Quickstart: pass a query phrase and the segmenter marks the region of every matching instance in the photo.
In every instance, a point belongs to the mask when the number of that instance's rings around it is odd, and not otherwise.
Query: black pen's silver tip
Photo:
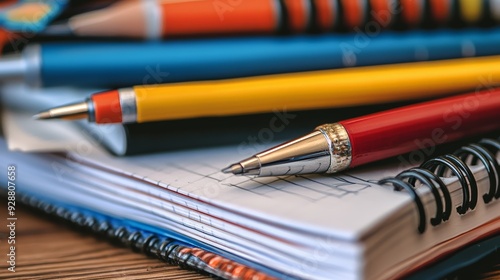
[[[241,165],[242,164],[236,163],[238,164],[232,164],[232,165],[227,167],[223,169],[222,170],[223,173],[231,173],[237,175],[243,174],[243,169]]]

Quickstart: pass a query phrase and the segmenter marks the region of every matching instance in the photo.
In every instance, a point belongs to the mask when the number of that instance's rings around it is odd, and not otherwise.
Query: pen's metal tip
[[[60,119],[73,120],[87,118],[89,113],[89,108],[87,102],[79,102],[81,103],[76,103],[50,109],[39,113],[34,115],[33,118],[41,120],[50,119]]]
[[[242,166],[238,163],[236,164],[234,164],[223,169],[222,170],[223,173],[231,173],[236,175],[243,174],[243,170]]]
[[[33,119],[42,120],[47,119],[51,119],[52,117],[52,116],[49,111],[44,111],[46,112],[41,112],[32,116]]]

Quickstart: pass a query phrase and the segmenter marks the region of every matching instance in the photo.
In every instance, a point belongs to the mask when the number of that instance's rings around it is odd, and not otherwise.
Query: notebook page
[[[315,213],[326,210],[337,211],[357,219],[363,215],[381,219],[388,218],[391,212],[398,212],[399,208],[382,213],[376,208],[369,210],[366,206],[376,207],[378,203],[394,204],[394,197],[402,195],[407,197],[405,192],[399,193],[372,183],[374,178],[381,178],[399,172],[397,163],[393,166],[389,163],[382,165],[378,164],[358,169],[336,176],[311,175],[307,176],[272,178],[256,178],[228,176],[220,173],[212,163],[220,161],[232,161],[230,153],[235,147],[211,149],[187,152],[167,153],[160,155],[135,157],[126,162],[115,162],[108,165],[123,173],[154,184],[161,185],[190,197],[203,200],[215,207],[206,207],[212,211],[218,207],[228,209],[272,223],[294,227],[298,230],[308,229],[319,234],[322,228],[312,228],[322,222],[298,215],[294,208],[300,212],[310,210],[308,203],[310,196],[298,196],[299,206],[280,201],[280,197],[288,197],[287,200],[291,200],[291,193],[277,188],[281,184],[285,184],[282,188],[291,188],[297,185],[311,192],[309,181],[337,182],[334,186],[338,190],[348,186],[365,184],[365,188],[359,188],[356,193],[337,196],[337,203],[322,209],[314,209]],[[483,222],[499,216],[497,210],[500,204],[494,203],[487,205],[479,203],[476,209],[461,217],[455,213],[444,226],[430,227],[425,235],[418,235],[410,220],[405,215],[406,225],[398,231],[394,224],[386,220],[382,221],[393,230],[385,230],[386,239],[379,243],[372,239],[365,246],[372,248],[366,257],[372,260],[371,264],[376,263],[373,257],[378,259],[380,255],[389,252],[387,258],[392,259],[387,263],[396,263],[404,260],[399,269],[408,265],[412,253],[424,251],[438,242],[461,234],[463,229],[471,229],[479,226]],[[334,233],[350,221],[329,219],[323,215],[332,235],[341,238],[345,236]],[[486,176],[482,166],[471,166],[481,187],[478,193],[485,193],[488,186],[485,182]],[[460,203],[462,194],[456,181],[448,186],[457,207]],[[386,268],[379,264],[365,267],[367,275],[380,275]],[[269,196],[263,195],[257,196],[253,184],[256,184],[255,188],[267,188],[274,187]],[[403,252],[395,247],[395,238],[401,239],[400,245],[409,250]],[[235,187],[223,182],[235,177],[239,180]],[[202,186],[219,187],[219,192],[207,192]],[[339,204],[348,199],[354,207],[340,205],[345,208],[339,210]],[[286,208],[291,211],[285,213],[272,210]],[[378,196],[380,200],[375,202],[368,201]],[[214,180],[222,186],[208,184]],[[270,208],[268,204],[259,205],[261,201],[272,204]],[[147,178],[138,176],[138,174],[147,174]],[[445,180],[450,184],[454,179],[450,178]],[[427,207],[429,213],[433,213],[432,207]],[[296,219],[294,223],[283,219]],[[210,161],[210,157],[215,157],[215,161]],[[309,203],[316,204],[320,199]],[[157,178],[165,180],[158,183]],[[414,215],[415,209],[409,207]],[[273,197],[274,190],[279,191]],[[195,168],[195,172],[187,167]],[[334,195],[330,195],[325,199],[329,199]],[[241,190],[246,185],[247,189]],[[363,209],[363,214],[358,210]]]
[[[73,154],[72,157],[84,162],[146,181],[220,208],[229,210],[261,220],[300,230],[336,236],[336,238],[355,239],[399,208],[404,207],[410,200],[407,194],[395,192],[389,188],[377,186],[374,182],[383,177],[391,176],[408,167],[395,165],[382,169],[374,165],[342,174],[330,175],[314,175],[262,178],[242,177],[220,173],[220,169],[229,163],[248,155],[238,154],[238,147],[228,147],[204,149],[130,157],[123,159],[102,155],[88,156]],[[210,213],[213,209],[198,209]]]
[[[231,231],[222,232],[213,227],[196,223],[183,218],[165,214],[164,210],[151,204],[142,202],[135,199],[138,195],[133,193],[124,196],[124,191],[119,184],[115,185],[98,180],[94,177],[90,181],[88,174],[79,175],[76,170],[65,170],[65,175],[58,177],[56,172],[52,172],[56,159],[49,154],[38,154],[6,153],[4,146],[0,151],[1,156],[0,161],[4,166],[8,162],[16,162],[20,172],[31,175],[20,177],[18,181],[24,192],[37,197],[48,197],[53,200],[76,206],[92,209],[98,212],[143,223],[157,227],[173,230],[193,240],[201,241],[229,252],[245,256],[247,259],[265,261],[266,264],[285,270],[289,267],[297,267],[307,260],[313,261],[312,249],[294,244],[288,244],[284,247],[282,242],[270,242],[267,247],[263,240],[265,236],[254,237],[249,240],[236,235]],[[330,260],[335,260],[335,266],[328,262],[317,266],[323,267],[326,273],[334,268],[336,272],[344,271],[348,268],[353,269],[360,264],[352,258],[346,258],[346,252],[339,252],[342,254],[336,256],[332,254]]]

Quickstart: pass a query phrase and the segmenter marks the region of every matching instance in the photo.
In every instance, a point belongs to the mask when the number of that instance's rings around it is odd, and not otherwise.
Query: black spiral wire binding
[[[486,204],[492,201],[495,196],[495,192],[498,193],[499,188],[497,187],[498,183],[497,178],[499,174],[499,165],[495,159],[493,154],[485,148],[479,145],[475,144],[470,144],[470,145],[462,147],[454,153],[464,162],[469,154],[475,155],[471,164],[475,164],[479,158],[487,171],[490,185],[489,192],[483,195],[483,200]]]
[[[409,170],[419,173],[439,186],[439,188],[438,188],[442,193],[442,195],[444,199],[444,210],[441,216],[441,221],[447,221],[449,218],[451,214],[452,210],[452,205],[451,196],[446,185],[444,183],[437,175],[428,170],[424,169],[416,168],[414,168]],[[408,181],[409,181],[410,184],[414,186],[416,178],[410,177]],[[443,204],[442,202],[439,204]]]
[[[492,155],[495,155],[500,149],[500,141],[496,141],[491,139],[483,139],[481,140],[480,140],[478,144],[479,144],[484,147],[485,147],[492,152]],[[497,177],[498,178],[500,178],[500,170],[498,162],[497,163],[494,159],[493,161],[493,165],[494,164]],[[494,198],[499,199],[500,197],[500,187],[498,187],[498,179],[497,182],[497,187]]]
[[[58,221],[66,223],[76,228],[80,231],[93,233],[100,237],[108,240],[115,244],[130,248],[134,251],[143,253],[152,256],[161,255],[157,249],[160,239],[152,235],[143,238],[141,231],[129,231],[123,227],[114,227],[109,222],[72,210],[61,207],[54,206],[45,202],[26,195],[20,195],[20,202],[32,209],[36,209],[38,213],[42,212],[42,213],[56,218]],[[166,242],[173,245],[174,241],[166,239]],[[168,261],[171,259],[166,258],[162,258],[163,261]]]
[[[406,171],[402,172],[395,177],[398,179],[417,179],[425,185],[430,188],[436,202],[436,212],[435,217],[431,218],[431,224],[435,226],[436,225],[440,224],[443,219],[443,205],[440,194],[437,187],[432,182],[426,175],[422,173],[417,169],[411,169]],[[415,185],[410,183],[413,187]]]
[[[457,207],[457,212],[460,214],[464,214],[470,209],[474,209],[477,203],[477,185],[473,175],[471,171],[466,164],[462,162],[459,158],[453,155],[447,154],[449,155],[440,156],[436,158],[431,159],[423,163],[419,168],[427,169],[439,176],[444,178],[445,169],[451,170],[458,179],[462,188],[463,197],[463,201],[461,206]]]
[[[426,222],[425,224],[426,217],[425,213],[424,206],[420,198],[414,189],[412,185],[411,185],[407,182],[397,178],[384,178],[377,183],[381,184],[392,183],[394,187],[394,190],[399,191],[403,189],[405,189],[411,196],[415,203],[416,204],[419,216],[419,221],[418,230],[421,234],[425,231],[426,227]]]
[[[500,197],[500,165],[496,159],[496,155],[500,148],[500,138],[496,139],[483,139],[475,144],[471,144],[461,147],[452,154],[445,155],[430,159],[421,164],[419,168],[414,168],[406,170],[391,178],[384,178],[377,183],[382,184],[392,184],[397,192],[405,189],[412,198],[416,206],[419,218],[418,231],[422,234],[426,228],[426,215],[425,208],[415,188],[417,179],[423,185],[430,189],[436,204],[436,213],[430,220],[431,226],[437,226],[442,222],[448,220],[452,211],[452,203],[449,191],[445,184],[441,178],[450,173],[457,178],[462,190],[462,203],[456,210],[458,214],[463,215],[477,206],[478,200],[478,190],[477,181],[468,165],[474,165],[480,162],[484,167],[488,175],[489,185],[488,191],[482,195],[482,199],[485,205]]]
[[[120,226],[115,226],[104,218],[98,218],[94,217],[90,214],[84,213],[74,209],[69,209],[62,206],[56,206],[23,194],[18,195],[20,203],[33,209],[37,212],[50,216],[77,229],[81,232],[91,233],[116,245],[132,249],[135,252],[141,253],[173,265],[177,265],[184,269],[195,271],[201,274],[210,276],[221,279],[239,279],[276,280],[276,278],[249,267],[196,247],[191,247],[172,239],[158,236],[153,233],[149,233]]]

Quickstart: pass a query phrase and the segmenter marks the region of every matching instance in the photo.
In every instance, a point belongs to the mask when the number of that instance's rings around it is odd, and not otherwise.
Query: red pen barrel
[[[421,103],[396,109],[347,120],[340,122],[348,132],[352,149],[352,160],[350,167],[356,166],[394,156],[421,149],[429,155],[433,150],[435,145],[456,140],[468,136],[494,130],[500,129],[500,89],[491,89],[447,98],[439,100]]]

